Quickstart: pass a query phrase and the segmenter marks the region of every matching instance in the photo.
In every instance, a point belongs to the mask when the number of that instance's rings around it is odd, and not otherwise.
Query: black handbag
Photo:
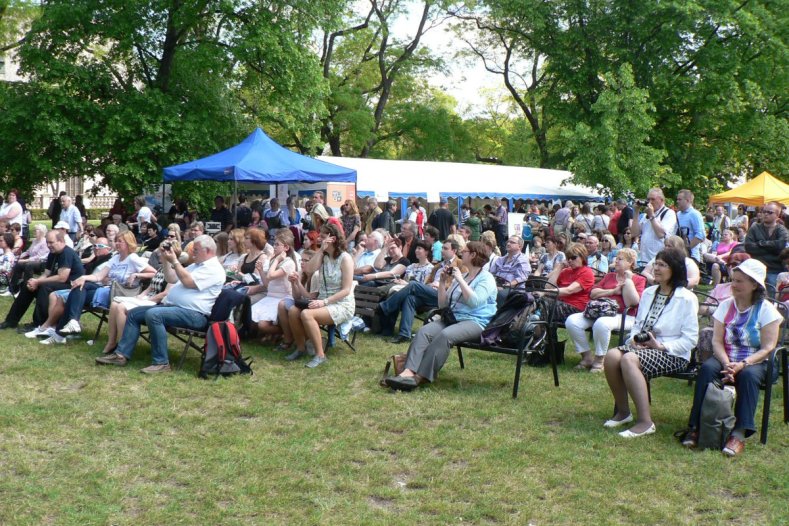
[[[440,310],[439,314],[441,320],[444,325],[448,326],[456,324],[458,322],[453,311],[452,311],[451,307],[446,307]]]
[[[296,307],[302,310],[308,309],[309,308],[309,304],[312,300],[313,299],[307,297],[305,298],[298,298],[294,299],[294,303]]]

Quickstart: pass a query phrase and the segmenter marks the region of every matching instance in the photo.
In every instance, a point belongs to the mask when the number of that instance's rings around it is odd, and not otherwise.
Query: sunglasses
[[[772,215],[776,213],[775,211],[767,210],[763,210],[762,214]]]
[[[95,233],[91,233],[90,232],[89,237],[97,237]]]
[[[171,234],[166,237],[170,238],[177,239],[177,236],[175,235],[174,235]]]
[[[568,257],[568,260],[571,260],[580,259],[580,256],[576,255],[573,255]]]

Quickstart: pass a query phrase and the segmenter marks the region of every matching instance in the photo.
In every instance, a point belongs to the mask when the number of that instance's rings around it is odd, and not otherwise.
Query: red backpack
[[[210,375],[219,376],[231,376],[237,374],[252,374],[251,361],[242,356],[239,337],[235,325],[231,322],[215,322],[210,324],[207,331],[199,375],[200,378],[206,378]]]

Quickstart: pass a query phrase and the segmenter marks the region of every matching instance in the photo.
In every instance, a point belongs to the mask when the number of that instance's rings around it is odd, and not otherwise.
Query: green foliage
[[[597,100],[593,103],[591,109],[595,119],[592,126],[583,122],[578,124],[574,131],[565,133],[567,153],[571,161],[569,166],[574,174],[574,182],[591,186],[602,183],[610,195],[616,196],[631,191],[637,195],[645,195],[650,187],[666,187],[677,180],[671,176],[669,167],[661,164],[667,153],[648,145],[654,129],[653,106],[648,100],[648,91],[635,86],[631,67],[626,63],[614,74],[605,74],[605,86]]]

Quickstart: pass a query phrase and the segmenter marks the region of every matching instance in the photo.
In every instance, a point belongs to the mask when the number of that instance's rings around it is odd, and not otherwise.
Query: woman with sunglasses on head
[[[683,438],[682,445],[692,448],[698,444],[702,405],[708,385],[715,380],[720,380],[735,387],[736,393],[734,428],[722,451],[726,456],[735,456],[744,451],[744,440],[755,432],[755,413],[758,401],[760,386],[764,381],[768,367],[772,366],[770,356],[777,344],[780,326],[784,318],[769,301],[765,301],[765,279],[767,270],[764,264],[754,259],[748,259],[732,269],[731,278],[732,297],[720,304],[713,316],[713,355],[703,363],[696,379],[694,399],[689,421],[690,432]]]
[[[699,331],[698,322],[698,302],[696,296],[687,288],[687,274],[684,251],[668,248],[660,251],[655,258],[654,269],[655,285],[646,289],[641,298],[630,336],[623,346],[610,349],[605,357],[604,368],[606,379],[615,401],[616,414],[604,423],[605,428],[617,428],[634,420],[630,410],[629,399],[633,400],[637,413],[637,420],[632,428],[620,433],[623,438],[634,438],[654,433],[657,429],[651,417],[647,380],[684,370],[688,365],[692,350],[697,344]]]
[[[547,277],[548,281],[558,287],[558,296],[552,320],[557,323],[564,323],[568,316],[572,314],[583,312],[590,298],[591,290],[595,282],[595,276],[593,271],[588,265],[588,251],[581,243],[573,243],[565,252],[567,260],[564,264],[555,267]]]
[[[497,287],[493,275],[483,268],[489,260],[488,247],[480,241],[470,241],[460,253],[462,263],[469,270],[464,274],[458,267],[453,267],[451,272],[443,272],[439,281],[438,296],[438,306],[447,311],[441,319],[424,325],[410,344],[404,370],[398,376],[386,378],[386,384],[394,390],[410,391],[424,383],[434,381],[449,356],[452,346],[461,342],[478,340],[484,328],[496,312]]]

